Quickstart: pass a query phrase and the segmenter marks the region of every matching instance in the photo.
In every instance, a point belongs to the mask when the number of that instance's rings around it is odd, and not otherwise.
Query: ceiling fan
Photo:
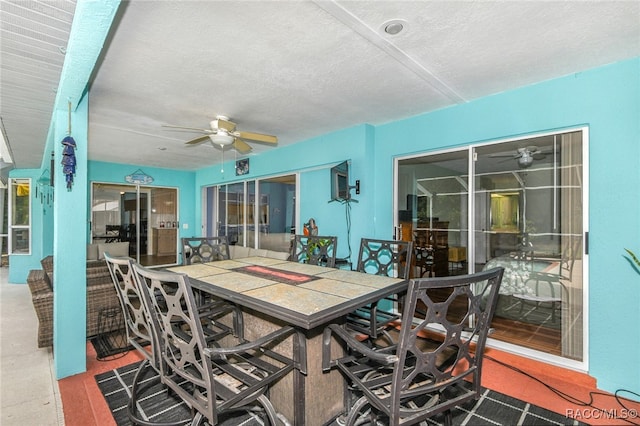
[[[223,149],[230,145],[240,153],[245,154],[251,152],[252,148],[247,142],[254,142],[270,144],[277,144],[277,137],[275,136],[252,132],[240,131],[236,130],[236,123],[231,122],[227,116],[217,115],[215,119],[210,122],[210,129],[206,129],[168,125],[164,125],[163,127],[178,129],[196,131],[204,134],[186,142],[187,145],[194,145],[202,143],[208,140]]]
[[[512,158],[517,160],[518,164],[521,168],[527,168],[531,166],[534,160],[539,160],[544,158],[548,152],[542,151],[536,146],[527,146],[529,147],[519,148],[518,147],[517,152],[513,153],[497,154],[489,154],[489,157],[505,157]]]

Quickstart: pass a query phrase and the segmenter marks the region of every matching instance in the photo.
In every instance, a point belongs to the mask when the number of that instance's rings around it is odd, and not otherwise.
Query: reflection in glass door
[[[464,150],[408,159],[399,161],[398,172],[399,187],[398,192],[398,223],[402,240],[413,241],[416,248],[413,277],[445,276],[467,272],[468,216],[468,152]]]
[[[295,231],[296,213],[296,199],[297,175],[288,175],[255,181],[252,180],[217,186],[208,187],[203,190],[203,209],[205,220],[204,224],[207,236],[227,236],[230,244],[285,252],[289,252],[292,235]]]
[[[584,361],[583,273],[584,193],[583,147],[587,131],[581,130],[545,135],[472,147],[467,150],[433,154],[397,160],[397,184],[398,228],[403,239],[412,239],[416,246],[414,276],[440,276],[479,271],[498,266],[506,268],[497,308],[492,326],[495,330],[491,337],[495,345],[518,351],[524,348],[540,352],[542,358],[560,357],[557,361],[567,364]]]
[[[476,199],[486,200],[487,209],[478,212],[479,221],[476,233],[486,256],[475,261],[483,263],[485,269],[496,266],[506,267],[493,325],[495,331],[491,338],[510,343],[514,343],[547,353],[578,361],[583,361],[583,282],[582,278],[583,194],[583,131],[576,131],[541,136],[478,147],[474,150],[477,155],[475,179]]]
[[[246,208],[244,183],[240,182],[221,186],[218,193],[219,199],[218,210],[219,226],[217,236],[226,236],[230,245],[243,244],[245,236],[245,222]]]
[[[178,221],[177,214],[177,189],[171,188],[145,187],[141,186],[94,183],[92,187],[92,208],[91,239],[94,244],[120,243],[119,246],[111,246],[119,254],[126,252],[144,266],[176,264],[177,260]]]

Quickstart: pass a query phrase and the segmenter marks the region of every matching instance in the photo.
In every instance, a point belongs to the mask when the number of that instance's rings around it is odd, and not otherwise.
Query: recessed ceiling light
[[[159,147],[156,149],[163,151],[167,150],[167,148],[165,147]]]
[[[395,20],[390,20],[385,22],[381,27],[386,34],[392,35],[396,35],[404,29],[406,25],[406,21],[398,19],[393,19]]]

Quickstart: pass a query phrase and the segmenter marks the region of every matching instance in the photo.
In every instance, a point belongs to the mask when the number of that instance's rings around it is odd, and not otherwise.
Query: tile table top
[[[409,283],[402,279],[386,277],[262,257],[246,258],[172,267],[170,271],[186,273],[189,277],[193,287],[285,321],[291,324],[307,329],[326,324],[352,311],[356,308],[381,299],[389,295],[405,291]]]

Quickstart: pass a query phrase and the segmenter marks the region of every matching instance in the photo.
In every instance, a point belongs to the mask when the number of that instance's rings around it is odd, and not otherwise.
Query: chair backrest
[[[148,316],[144,308],[144,304],[143,297],[137,284],[132,266],[134,264],[134,260],[128,257],[112,257],[105,251],[104,257],[117,293],[122,309],[126,324],[127,336],[129,343],[133,346],[144,356],[148,359],[153,367],[158,370],[158,357],[156,351],[157,345],[152,339],[152,332]]]
[[[134,267],[143,297],[151,317],[152,330],[160,346],[159,351],[161,358],[161,377],[163,382],[172,389],[190,406],[211,419],[215,416],[216,389],[213,381],[212,366],[205,355],[204,350],[207,346],[191,286],[186,274],[152,270],[135,263]],[[190,383],[198,389],[191,393],[184,390],[184,382]]]
[[[398,361],[394,370],[391,391],[391,412],[399,414],[401,400],[408,395],[427,394],[473,377],[473,386],[478,397],[481,395],[480,379],[483,355],[491,321],[493,316],[504,269],[495,268],[490,270],[472,274],[448,277],[415,279],[410,281],[403,311],[402,324],[399,333],[396,354]],[[424,339],[419,338],[427,328],[435,327],[443,329],[445,335],[436,347],[423,345]]]
[[[135,263],[133,267],[148,312],[151,318],[152,333],[159,344],[161,380],[189,406],[196,412],[192,424],[200,424],[199,416],[204,416],[212,426],[218,423],[218,414],[236,411],[257,401],[264,407],[272,425],[276,423],[276,413],[266,396],[270,384],[278,381],[296,367],[306,374],[306,365],[303,361],[304,349],[294,350],[293,357],[288,357],[273,350],[273,346],[294,335],[299,340],[292,346],[300,348],[304,341],[301,333],[297,333],[293,327],[285,326],[251,342],[240,338],[236,340],[228,334],[218,337],[205,334],[201,313],[196,305],[193,291],[187,274],[152,270]]]
[[[295,235],[295,239],[292,248],[291,260],[297,262],[330,267],[335,267],[337,247],[337,236],[317,236]]]
[[[372,274],[409,279],[413,254],[413,242],[409,241],[389,240],[372,239],[362,238],[360,246],[357,266],[356,271]]]
[[[202,263],[230,259],[228,241],[226,236],[221,236],[217,237],[198,237],[182,238],[182,261],[184,265],[196,263]]]

